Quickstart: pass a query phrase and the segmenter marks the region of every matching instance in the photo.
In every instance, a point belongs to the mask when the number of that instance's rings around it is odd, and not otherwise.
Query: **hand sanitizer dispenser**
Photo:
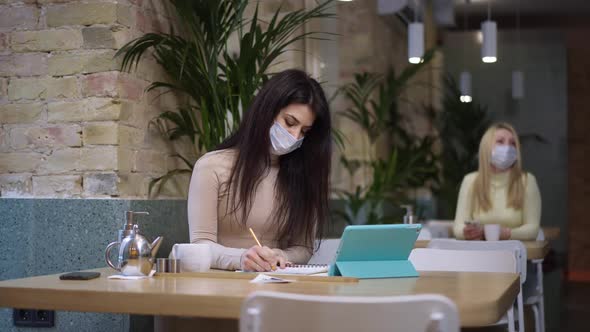
[[[413,206],[411,205],[401,205],[401,207],[406,209],[406,213],[403,218],[403,223],[406,224],[414,224],[416,221],[416,216],[413,215]]]

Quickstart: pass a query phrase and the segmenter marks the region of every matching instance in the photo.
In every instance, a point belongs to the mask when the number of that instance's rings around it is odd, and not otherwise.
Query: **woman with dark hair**
[[[285,267],[287,263],[307,263],[312,253],[315,239],[320,238],[328,216],[328,193],[331,158],[331,124],[328,104],[323,91],[318,82],[299,70],[286,70],[272,77],[262,88],[245,114],[238,130],[215,149],[201,157],[195,165],[191,180],[188,201],[188,217],[191,243],[208,243],[212,253],[211,268],[231,270],[269,271],[277,266]],[[259,247],[250,235],[249,228],[253,229],[264,247]]]

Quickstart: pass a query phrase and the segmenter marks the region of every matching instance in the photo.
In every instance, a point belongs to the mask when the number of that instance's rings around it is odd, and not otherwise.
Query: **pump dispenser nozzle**
[[[416,220],[416,216],[414,215],[413,214],[413,206],[411,205],[401,205],[401,207],[406,209],[406,213],[403,218],[403,223],[406,224],[414,224]]]

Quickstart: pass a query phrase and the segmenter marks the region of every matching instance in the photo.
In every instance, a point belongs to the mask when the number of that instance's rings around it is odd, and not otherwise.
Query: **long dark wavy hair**
[[[217,147],[216,150],[231,148],[237,150],[237,156],[227,184],[228,193],[235,190],[228,204],[232,211],[241,211],[244,226],[251,209],[257,187],[271,166],[270,141],[269,131],[280,111],[291,104],[307,104],[316,117],[312,127],[307,131],[301,147],[290,153],[279,157],[279,169],[275,187],[276,203],[273,216],[278,224],[278,246],[283,249],[296,244],[313,248],[314,240],[322,237],[329,213],[328,201],[332,146],[331,131],[331,122],[328,103],[320,84],[301,70],[290,69],[277,74],[264,84],[244,116],[238,130]]]

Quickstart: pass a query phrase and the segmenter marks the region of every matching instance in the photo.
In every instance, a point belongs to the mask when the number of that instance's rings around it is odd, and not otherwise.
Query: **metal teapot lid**
[[[127,230],[132,230],[135,223],[134,220],[134,216],[137,215],[149,215],[149,212],[142,211],[138,212],[134,211],[126,211],[126,223],[124,229]]]
[[[137,223],[135,223],[134,218],[135,215],[149,215],[149,213],[144,211],[138,211],[140,212],[132,211],[126,211],[126,221],[122,230],[119,231],[118,238],[118,242],[121,242],[123,238],[133,233],[138,235],[139,231],[139,227]]]

